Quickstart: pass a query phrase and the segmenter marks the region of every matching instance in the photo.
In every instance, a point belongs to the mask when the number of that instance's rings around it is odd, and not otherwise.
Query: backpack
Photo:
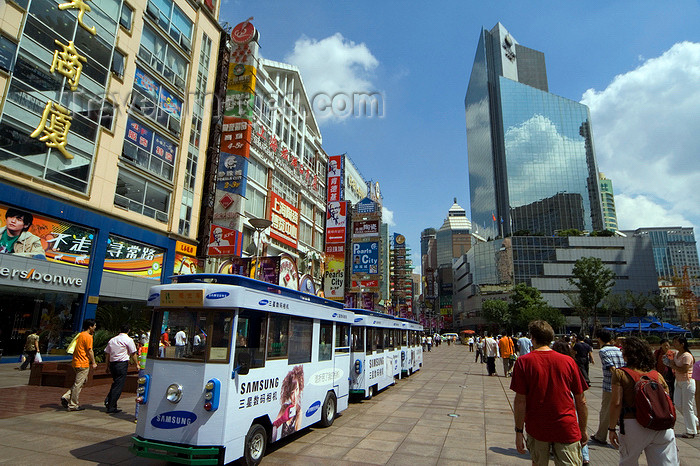
[[[626,412],[634,412],[636,419],[642,427],[654,430],[665,430],[674,427],[676,419],[676,410],[669,396],[658,381],[659,373],[655,370],[642,374],[627,368],[621,368],[634,380],[635,404],[634,408],[624,408],[620,415],[620,419],[621,433],[624,433],[623,417]]]

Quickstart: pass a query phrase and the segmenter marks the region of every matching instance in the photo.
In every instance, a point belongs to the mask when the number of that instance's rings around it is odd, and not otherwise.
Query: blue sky
[[[404,234],[413,253],[414,265],[419,266],[420,232],[427,227],[440,228],[455,197],[470,218],[464,106],[463,102],[481,27],[490,29],[500,21],[520,44],[544,52],[550,92],[589,105],[599,167],[613,182],[621,229],[655,226],[700,226],[700,172],[697,136],[700,132],[700,10],[699,1],[590,1],[586,2],[528,1],[438,1],[434,2],[394,1],[298,1],[294,2],[222,0],[221,21],[235,25],[251,16],[260,34],[260,52],[264,58],[296,64],[310,93],[379,93],[383,103],[383,117],[320,118],[324,149],[329,155],[347,153],[366,179],[380,182],[390,230]]]

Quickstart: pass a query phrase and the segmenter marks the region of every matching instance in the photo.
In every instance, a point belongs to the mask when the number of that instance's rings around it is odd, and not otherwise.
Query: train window
[[[242,362],[246,363],[250,368],[264,367],[265,363],[264,355],[267,318],[267,313],[254,311],[241,310],[239,313],[236,339],[235,360],[238,367]]]
[[[333,328],[333,323],[326,321],[321,321],[320,326],[319,351],[319,361],[324,361],[332,359]]]
[[[383,352],[385,348],[385,329],[375,328],[374,331],[374,343],[373,345],[378,352]]]
[[[212,316],[212,321],[209,354],[208,361],[228,362],[229,358],[229,350],[233,324],[233,313],[229,311],[227,312],[214,312]],[[200,336],[200,338],[194,337],[195,348],[200,347],[203,355],[206,345],[206,335]],[[200,351],[196,348],[195,351]]]
[[[354,326],[356,327],[352,327],[351,332],[352,352],[360,352],[364,351],[364,327]]]
[[[283,315],[271,314],[269,318],[267,352],[267,359],[273,359],[286,358],[288,354],[289,316]]]
[[[202,344],[206,345],[206,328],[207,312],[196,312],[183,309],[171,309],[163,314],[161,340],[165,344],[159,347],[158,357],[170,359],[204,360],[204,352]],[[223,358],[228,358],[226,353]]]
[[[312,345],[312,319],[293,317],[290,321],[290,327],[288,351],[289,354],[288,359],[290,364],[306,363],[311,361]]]
[[[345,353],[349,352],[349,347],[350,345],[349,340],[350,332],[350,328],[349,324],[337,324],[336,327],[335,352],[338,353]]]

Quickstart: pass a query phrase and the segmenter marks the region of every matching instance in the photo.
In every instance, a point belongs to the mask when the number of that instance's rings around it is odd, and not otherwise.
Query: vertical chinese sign
[[[344,155],[329,156],[327,183],[327,208],[325,252],[326,258],[326,264],[324,278],[324,293],[326,298],[336,300],[345,300],[344,292],[345,286],[345,252],[347,221],[347,202],[343,201]]]
[[[67,149],[68,141],[68,135],[72,122],[72,115],[69,109],[49,99],[45,104],[39,124],[30,136],[44,142],[48,148],[56,149],[68,160],[75,158]],[[73,92],[77,90],[82,72],[83,64],[87,62],[87,58],[76,49],[74,42],[70,41],[66,44],[57,39],[53,41],[56,47],[54,51],[52,62],[49,72],[63,76],[66,80],[67,87]],[[84,15],[92,10],[86,0],[73,0],[58,4],[58,10],[77,9],[77,24],[92,35],[96,35],[96,28],[87,26],[84,22]]]
[[[255,97],[256,73],[255,63],[258,49],[257,39],[258,35],[254,27],[248,20],[234,27],[231,33],[232,46],[228,70],[223,122],[219,152],[219,162],[216,179],[216,188],[213,217],[210,228],[207,256],[241,256],[243,243],[241,214],[243,213],[252,129],[252,121]]]

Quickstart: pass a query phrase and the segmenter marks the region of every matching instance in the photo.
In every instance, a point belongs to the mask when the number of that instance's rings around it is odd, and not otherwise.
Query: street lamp
[[[268,219],[264,218],[252,218],[248,220],[249,224],[253,227],[258,234],[258,242],[256,246],[256,261],[255,278],[259,280],[260,270],[260,250],[261,236],[262,232],[270,226],[272,222]]]

